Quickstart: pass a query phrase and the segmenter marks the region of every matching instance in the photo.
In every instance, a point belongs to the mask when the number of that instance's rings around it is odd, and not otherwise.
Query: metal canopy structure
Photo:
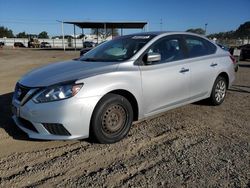
[[[66,21],[63,23],[68,24],[72,24],[78,26],[80,28],[92,28],[96,29],[100,28],[115,29],[113,28],[130,29],[143,29],[147,22],[80,22]]]
[[[98,40],[98,30],[101,29],[107,30],[108,29],[112,29],[112,33],[113,33],[113,29],[121,29],[121,36],[123,33],[123,29],[143,29],[147,23],[148,22],[141,22],[137,21],[131,22],[128,21],[124,22],[94,22],[86,21],[82,22],[78,21],[57,21],[62,23],[62,27],[63,43],[64,50],[65,50],[64,35],[64,24],[72,24],[74,27],[74,35],[75,37],[76,36],[75,31],[75,26],[77,26],[82,29],[82,34],[84,34],[83,31],[83,29],[97,29],[97,42]],[[76,39],[74,36],[75,39],[75,50],[76,48]]]

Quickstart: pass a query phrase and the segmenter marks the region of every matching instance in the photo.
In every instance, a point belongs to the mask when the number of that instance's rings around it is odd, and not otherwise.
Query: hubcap
[[[127,117],[125,109],[120,105],[119,104],[115,104],[108,107],[107,109],[104,113],[102,117],[102,127],[103,129],[106,133],[111,134],[118,132],[125,126],[126,121],[126,117]]]
[[[222,80],[220,80],[217,84],[215,90],[215,98],[217,102],[221,102],[224,98],[226,93],[226,85],[224,81]]]

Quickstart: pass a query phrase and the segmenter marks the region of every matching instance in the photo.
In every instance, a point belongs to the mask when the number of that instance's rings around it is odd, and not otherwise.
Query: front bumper
[[[81,139],[89,137],[89,128],[92,114],[95,107],[97,103],[101,97],[100,96],[84,98],[75,97],[77,96],[64,100],[46,103],[41,103],[37,104],[30,100],[21,107],[20,102],[13,98],[12,105],[17,109],[18,113],[13,114],[13,119],[18,127],[22,130],[27,133],[30,138],[50,140],[62,140],[77,139]],[[62,125],[66,129],[69,134],[61,135],[53,134],[46,128],[45,124],[50,124],[53,126]],[[30,124],[28,127],[24,122],[29,122]],[[35,128],[29,128],[29,126],[33,126]],[[21,119],[27,120],[22,122]]]

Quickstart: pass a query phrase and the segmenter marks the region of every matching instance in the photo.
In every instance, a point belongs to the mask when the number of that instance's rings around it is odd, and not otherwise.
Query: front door
[[[155,114],[177,105],[183,103],[187,100],[189,96],[190,72],[189,64],[184,61],[185,56],[184,52],[182,48],[182,39],[177,36],[169,36],[155,42],[147,51],[146,53],[150,54],[152,52],[161,54],[161,61],[148,64],[140,66],[142,85],[143,96],[144,112],[145,116],[147,116]]]

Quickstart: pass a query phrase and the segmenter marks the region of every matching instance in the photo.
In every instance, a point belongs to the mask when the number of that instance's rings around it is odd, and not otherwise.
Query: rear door
[[[206,40],[200,37],[198,37],[191,35],[185,35],[184,40],[185,40],[186,48],[188,52],[188,56],[189,56],[188,60],[190,63],[190,90],[189,88],[190,93],[190,97],[194,99],[197,98],[203,97],[209,95],[218,71],[219,62],[219,58],[215,55],[217,47],[213,44]]]
[[[144,107],[144,115],[152,115],[158,112],[163,111],[166,109],[184,102],[189,96],[188,91],[190,79],[189,65],[184,62],[185,54],[183,48],[183,41],[180,36],[176,35],[177,36],[169,36],[161,39],[155,42],[144,54],[152,52],[161,54],[161,61],[150,64],[140,66],[141,75],[142,81],[143,101]]]

